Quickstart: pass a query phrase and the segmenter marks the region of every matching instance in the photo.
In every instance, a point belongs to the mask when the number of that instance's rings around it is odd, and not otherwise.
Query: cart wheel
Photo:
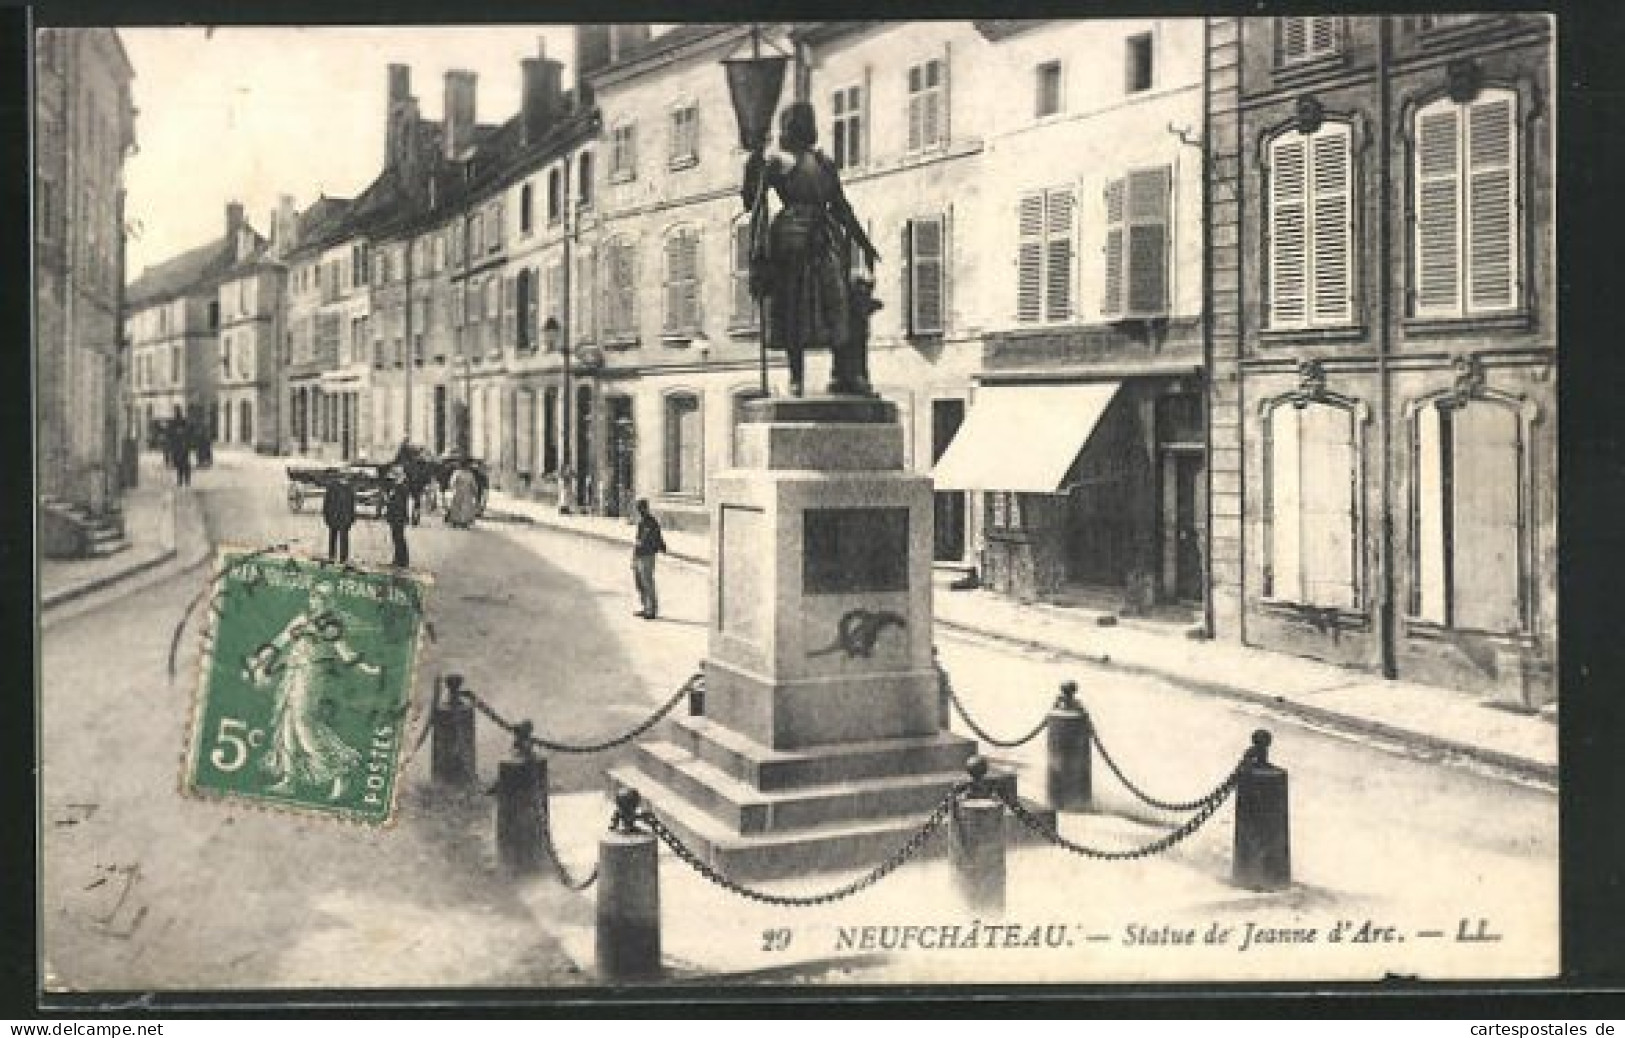
[[[290,484],[287,493],[287,498],[288,506],[291,512],[297,513],[301,511],[304,503],[304,493],[300,486],[296,484]]]

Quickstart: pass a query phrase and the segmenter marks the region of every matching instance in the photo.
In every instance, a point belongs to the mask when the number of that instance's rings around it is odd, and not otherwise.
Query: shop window
[[[703,491],[703,467],[701,427],[701,414],[698,398],[692,394],[677,393],[668,396],[665,401],[665,491],[670,494],[699,496]]]

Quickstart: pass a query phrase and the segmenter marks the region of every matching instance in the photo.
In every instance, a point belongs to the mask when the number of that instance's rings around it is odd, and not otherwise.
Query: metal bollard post
[[[641,799],[636,789],[626,788],[616,794],[617,807],[609,832],[600,839],[596,918],[596,961],[599,975],[608,982],[647,979],[659,976],[661,953],[657,837],[638,828],[635,818]]]
[[[499,763],[497,785],[497,841],[500,860],[514,874],[530,874],[541,870],[545,860],[547,801],[547,761],[534,757],[530,742],[533,726],[527,721],[516,726],[514,759]]]
[[[1282,890],[1291,885],[1288,778],[1286,771],[1269,763],[1270,732],[1261,729],[1254,732],[1248,761],[1241,770],[1236,789],[1233,877],[1234,885],[1258,891]]]
[[[1062,683],[1060,695],[1048,716],[1046,788],[1048,804],[1057,810],[1088,811],[1092,806],[1092,722],[1088,713],[1076,700],[1077,684],[1073,680]]]
[[[705,713],[705,690],[702,684],[689,685],[688,696],[688,712],[691,717],[703,717]]]
[[[444,679],[447,694],[442,704],[435,709],[432,721],[431,775],[436,782],[460,786],[474,786],[477,782],[475,743],[475,718],[473,705],[462,686],[463,678],[460,674],[447,674]]]
[[[1002,912],[1005,904],[1006,879],[1003,804],[984,782],[989,766],[984,758],[976,754],[968,759],[966,768],[971,778],[971,788],[968,796],[959,802],[950,831],[950,857],[956,890],[969,907],[981,911]]]

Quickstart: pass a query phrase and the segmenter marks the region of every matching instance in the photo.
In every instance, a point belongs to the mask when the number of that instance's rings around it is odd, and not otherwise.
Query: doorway
[[[636,438],[631,397],[618,395],[607,398],[608,438],[608,452],[612,473],[604,510],[609,514],[624,517],[632,515],[635,498],[635,450]]]
[[[447,396],[446,387],[439,384],[434,387],[433,404],[433,452],[438,456],[444,455],[446,448]]]
[[[577,389],[575,422],[576,426],[576,443],[571,455],[575,462],[576,500],[581,507],[590,509],[596,504],[593,474],[594,461],[592,435],[593,407],[593,394],[590,386],[582,386]]]
[[[1205,579],[1203,561],[1207,519],[1205,506],[1205,454],[1199,450],[1165,450],[1163,462],[1164,500],[1163,588],[1166,596],[1183,603],[1201,603],[1203,596]]]
[[[938,491],[933,494],[934,527],[933,560],[940,562],[958,562],[964,560],[967,493],[955,491]],[[933,467],[940,460],[965,420],[966,406],[963,399],[943,399],[932,401],[932,459]]]

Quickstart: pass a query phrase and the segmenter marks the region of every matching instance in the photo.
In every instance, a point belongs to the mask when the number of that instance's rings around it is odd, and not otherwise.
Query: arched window
[[[1415,412],[1412,429],[1411,575],[1410,614],[1417,619],[1459,629],[1504,633],[1523,631],[1528,625],[1524,589],[1527,581],[1523,545],[1525,489],[1523,427],[1519,411],[1511,404],[1489,399],[1458,400],[1448,397],[1424,402]]]
[[[1323,608],[1358,609],[1360,602],[1359,522],[1360,518],[1359,465],[1355,408],[1338,402],[1288,400],[1276,403],[1265,412],[1265,553],[1264,597],[1278,601]]]
[[[1274,137],[1267,146],[1267,318],[1270,329],[1288,329],[1345,326],[1354,322],[1355,254],[1354,213],[1358,207],[1354,192],[1351,124],[1326,121],[1310,135],[1291,128]]]
[[[588,208],[593,204],[593,168],[591,152],[583,152],[578,158],[577,190],[581,207]]]
[[[1518,97],[1512,90],[1484,89],[1472,102],[1460,103],[1445,97],[1417,109],[1413,124],[1413,223],[1412,264],[1414,312],[1417,317],[1465,317],[1512,311],[1521,304],[1521,244]]]
[[[522,186],[520,196],[520,229],[522,234],[528,234],[532,232],[533,208],[533,190],[531,184],[527,183]]]

